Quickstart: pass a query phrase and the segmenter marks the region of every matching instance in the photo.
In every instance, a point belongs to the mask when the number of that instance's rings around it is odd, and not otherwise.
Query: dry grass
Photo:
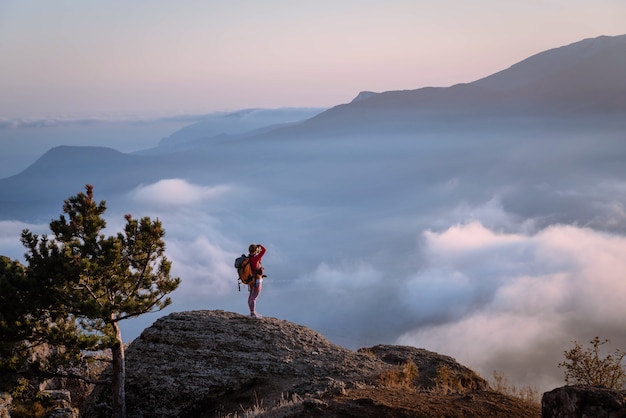
[[[433,379],[434,387],[434,391],[442,393],[463,393],[469,391],[463,384],[463,382],[459,375],[446,365],[441,365],[437,370],[437,374]]]
[[[287,397],[283,394],[281,394],[281,398],[275,406],[269,408],[263,407],[263,400],[256,399],[254,406],[246,409],[242,407],[242,411],[219,416],[222,418],[280,418],[293,416],[297,413],[302,411],[302,405],[303,401],[301,397],[296,394]]]
[[[436,375],[432,380],[434,386],[433,390],[436,392],[447,394],[453,393],[462,394],[481,389],[476,380],[476,375],[470,371],[466,372],[453,370],[452,368],[445,364],[438,367]]]
[[[534,388],[530,386],[525,386],[519,387],[511,383],[507,378],[495,371],[493,374],[493,379],[490,384],[494,390],[505,395],[515,398],[533,405],[541,405],[541,400],[542,394]]]
[[[419,375],[418,369],[414,362],[410,361],[399,366],[392,368],[381,373],[378,378],[379,383],[384,387],[405,388],[415,388],[417,379]]]

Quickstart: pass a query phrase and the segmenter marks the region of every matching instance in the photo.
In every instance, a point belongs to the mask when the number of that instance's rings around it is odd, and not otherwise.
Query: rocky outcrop
[[[520,416],[519,411],[527,411],[512,400],[489,390],[487,383],[474,372],[462,366],[450,357],[411,347],[380,345],[355,352],[333,344],[317,332],[297,324],[274,318],[254,319],[239,314],[221,311],[195,311],[176,313],[160,318],[129,346],[126,357],[126,390],[128,417],[132,418],[236,416],[256,408],[270,409],[293,400],[297,407],[280,415],[284,417],[343,416],[362,417],[411,416]],[[94,390],[81,414],[84,418],[111,416],[109,395],[103,387]],[[416,365],[419,372],[414,379],[399,386],[381,384],[381,376],[409,362]],[[456,385],[451,396],[442,401],[434,389],[443,366]],[[488,413],[494,406],[494,398],[505,408],[492,415]],[[472,405],[477,405],[479,413],[471,414]],[[404,402],[399,408],[395,405],[400,398]]]
[[[419,348],[391,345],[378,345],[373,347],[358,349],[359,352],[371,353],[388,364],[398,366],[410,362],[417,366],[418,374],[415,385],[423,389],[434,389],[438,385],[446,383],[458,392],[466,392],[489,389],[489,383],[472,370],[458,363],[454,358]]]
[[[586,417],[601,418],[617,418],[626,417],[626,391],[620,391],[604,388],[581,385],[574,385],[561,387],[545,393],[542,398],[542,418],[582,418]]]
[[[50,399],[55,405],[52,411],[48,416],[48,418],[78,418],[78,410],[72,407],[71,394],[69,390],[44,390],[42,393]]]
[[[359,381],[382,370],[383,362],[371,356],[351,351],[331,343],[321,335],[309,329],[290,322],[271,318],[259,320],[238,314],[220,311],[196,311],[171,314],[158,320],[141,334],[129,347],[126,354],[127,379],[126,384],[128,416],[133,417],[191,417],[214,416],[217,411],[241,411],[240,405],[249,405],[255,398],[267,405],[290,393],[313,394],[336,390]],[[91,401],[90,409],[83,416],[97,416],[98,410],[92,405],[100,404],[99,411],[107,415],[106,399]]]

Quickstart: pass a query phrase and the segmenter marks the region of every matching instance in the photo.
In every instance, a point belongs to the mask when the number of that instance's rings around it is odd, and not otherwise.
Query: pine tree
[[[45,310],[51,323],[62,319],[75,325],[74,330],[84,338],[98,338],[99,348],[110,348],[112,353],[112,386],[114,415],[118,417],[126,417],[125,394],[125,351],[119,321],[162,309],[172,302],[167,295],[178,287],[181,279],[169,277],[171,264],[165,256],[164,230],[160,221],[145,217],[138,220],[127,214],[125,228],[115,236],[105,236],[102,232],[106,225],[103,215],[106,210],[106,202],[96,203],[93,198],[93,186],[87,184],[85,193],[79,193],[64,202],[62,216],[50,223],[51,239],[44,235],[40,237],[25,229],[22,234],[22,242],[28,251],[26,255],[27,266],[26,275],[38,290],[35,299],[39,308]],[[61,333],[70,339],[66,332]]]
[[[16,384],[17,371],[25,368],[27,355],[19,355],[25,351],[24,342],[26,337],[33,337],[33,322],[25,314],[23,294],[27,285],[25,273],[25,267],[16,261],[0,255],[0,392],[7,390]]]

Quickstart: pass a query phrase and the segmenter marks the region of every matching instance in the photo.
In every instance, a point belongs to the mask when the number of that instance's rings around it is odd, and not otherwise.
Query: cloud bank
[[[624,254],[626,184],[617,129],[603,134],[580,132],[512,131],[508,128],[485,135],[479,132],[402,134],[347,137],[295,138],[234,142],[203,148],[168,162],[142,171],[141,181],[95,188],[96,198],[107,200],[107,235],[123,229],[125,213],[162,220],[166,233],[166,255],[172,262],[172,275],[182,277],[181,285],[171,296],[174,303],[163,312],[142,316],[122,324],[126,341],[130,341],[158,317],[172,311],[215,308],[247,314],[246,289],[239,291],[233,261],[253,242],[262,242],[269,249],[264,261],[268,276],[259,303],[260,313],[309,326],[339,344],[352,349],[378,344],[409,344],[452,356],[488,378],[495,369],[514,382],[549,389],[564,384],[562,371],[556,367],[574,339],[584,344],[596,336],[611,339],[614,347],[626,347],[623,325],[624,266],[619,254]],[[59,215],[65,194],[57,196],[54,202],[19,202],[21,222],[4,221],[0,226],[1,253],[19,258],[24,251],[18,237],[24,226],[44,234],[48,228],[39,224]],[[238,153],[245,148],[246,155],[256,156],[242,165]]]
[[[611,339],[612,347],[626,346],[622,324],[626,309],[622,299],[626,292],[626,282],[620,273],[626,270],[626,237],[573,224],[544,224],[506,211],[498,195],[477,206],[463,202],[427,217],[415,217],[413,221],[382,219],[363,228],[361,241],[348,232],[346,238],[334,234],[323,213],[297,204],[270,206],[268,197],[261,201],[253,223],[228,210],[251,191],[224,185],[203,186],[180,179],[168,179],[139,187],[132,195],[132,210],[161,219],[166,227],[167,255],[173,263],[172,273],[183,278],[180,288],[172,294],[174,302],[170,310],[203,309],[224,309],[245,313],[246,289],[238,290],[232,260],[260,237],[270,238],[264,262],[269,274],[259,304],[264,314],[294,321],[314,328],[341,345],[354,348],[381,343],[406,344],[450,355],[490,379],[494,370],[508,377],[513,383],[548,390],[564,383],[562,370],[556,367],[574,340],[585,344],[597,335]],[[394,242],[400,229],[414,231],[409,249]],[[151,323],[153,316],[127,325],[127,335],[133,335]],[[607,219],[610,212],[598,212],[597,219]],[[336,210],[330,218],[341,219],[341,210]],[[299,236],[313,226],[315,233]],[[121,214],[113,216],[121,223]]]
[[[152,205],[173,206],[181,206],[192,205],[216,198],[230,190],[228,186],[223,185],[213,186],[201,186],[189,183],[181,179],[164,179],[152,184],[139,187],[129,194],[134,201],[140,201],[146,204]]]
[[[564,383],[555,367],[562,358],[562,353],[573,339],[585,344],[600,332],[611,334],[617,347],[624,347],[626,339],[621,330],[626,311],[623,298],[626,293],[626,280],[623,274],[626,268],[626,237],[569,225],[554,225],[532,234],[505,232],[489,229],[476,220],[465,224],[455,225],[439,233],[428,231],[423,232],[423,250],[427,263],[408,283],[404,303],[416,319],[435,316],[431,322],[408,331],[398,338],[398,343],[423,347],[440,352],[445,352],[489,376],[494,369],[516,377],[523,383],[533,382],[544,388]]]

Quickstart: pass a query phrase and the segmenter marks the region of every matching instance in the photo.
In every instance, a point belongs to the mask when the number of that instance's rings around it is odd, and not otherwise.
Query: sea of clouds
[[[263,261],[268,274],[258,305],[260,313],[312,327],[336,343],[352,349],[383,343],[410,345],[450,355],[489,379],[496,370],[516,384],[547,390],[563,384],[563,371],[556,367],[575,340],[585,344],[596,336],[611,339],[610,349],[626,347],[624,328],[626,285],[626,237],[624,233],[626,182],[621,171],[601,170],[602,159],[618,148],[610,134],[604,143],[594,138],[593,161],[580,162],[589,154],[574,152],[587,142],[582,134],[565,153],[532,150],[542,141],[512,138],[504,145],[489,137],[473,143],[476,147],[439,136],[418,147],[405,138],[377,143],[354,139],[342,144],[301,145],[308,152],[292,154],[282,146],[264,144],[257,177],[244,181],[241,176],[219,175],[161,179],[118,194],[100,195],[95,184],[95,198],[107,200],[107,233],[113,234],[122,229],[126,213],[160,219],[166,229],[167,257],[173,263],[172,274],[183,278],[180,286],[171,296],[174,303],[163,312],[146,315],[124,323],[124,337],[130,341],[160,316],[172,311],[199,309],[222,309],[247,314],[247,290],[238,288],[233,262],[253,242],[261,242],[269,249]],[[48,232],[48,224],[0,219],[0,254],[23,259],[19,233],[26,228],[40,234]],[[59,196],[59,211],[48,218],[58,217],[64,196]]]

